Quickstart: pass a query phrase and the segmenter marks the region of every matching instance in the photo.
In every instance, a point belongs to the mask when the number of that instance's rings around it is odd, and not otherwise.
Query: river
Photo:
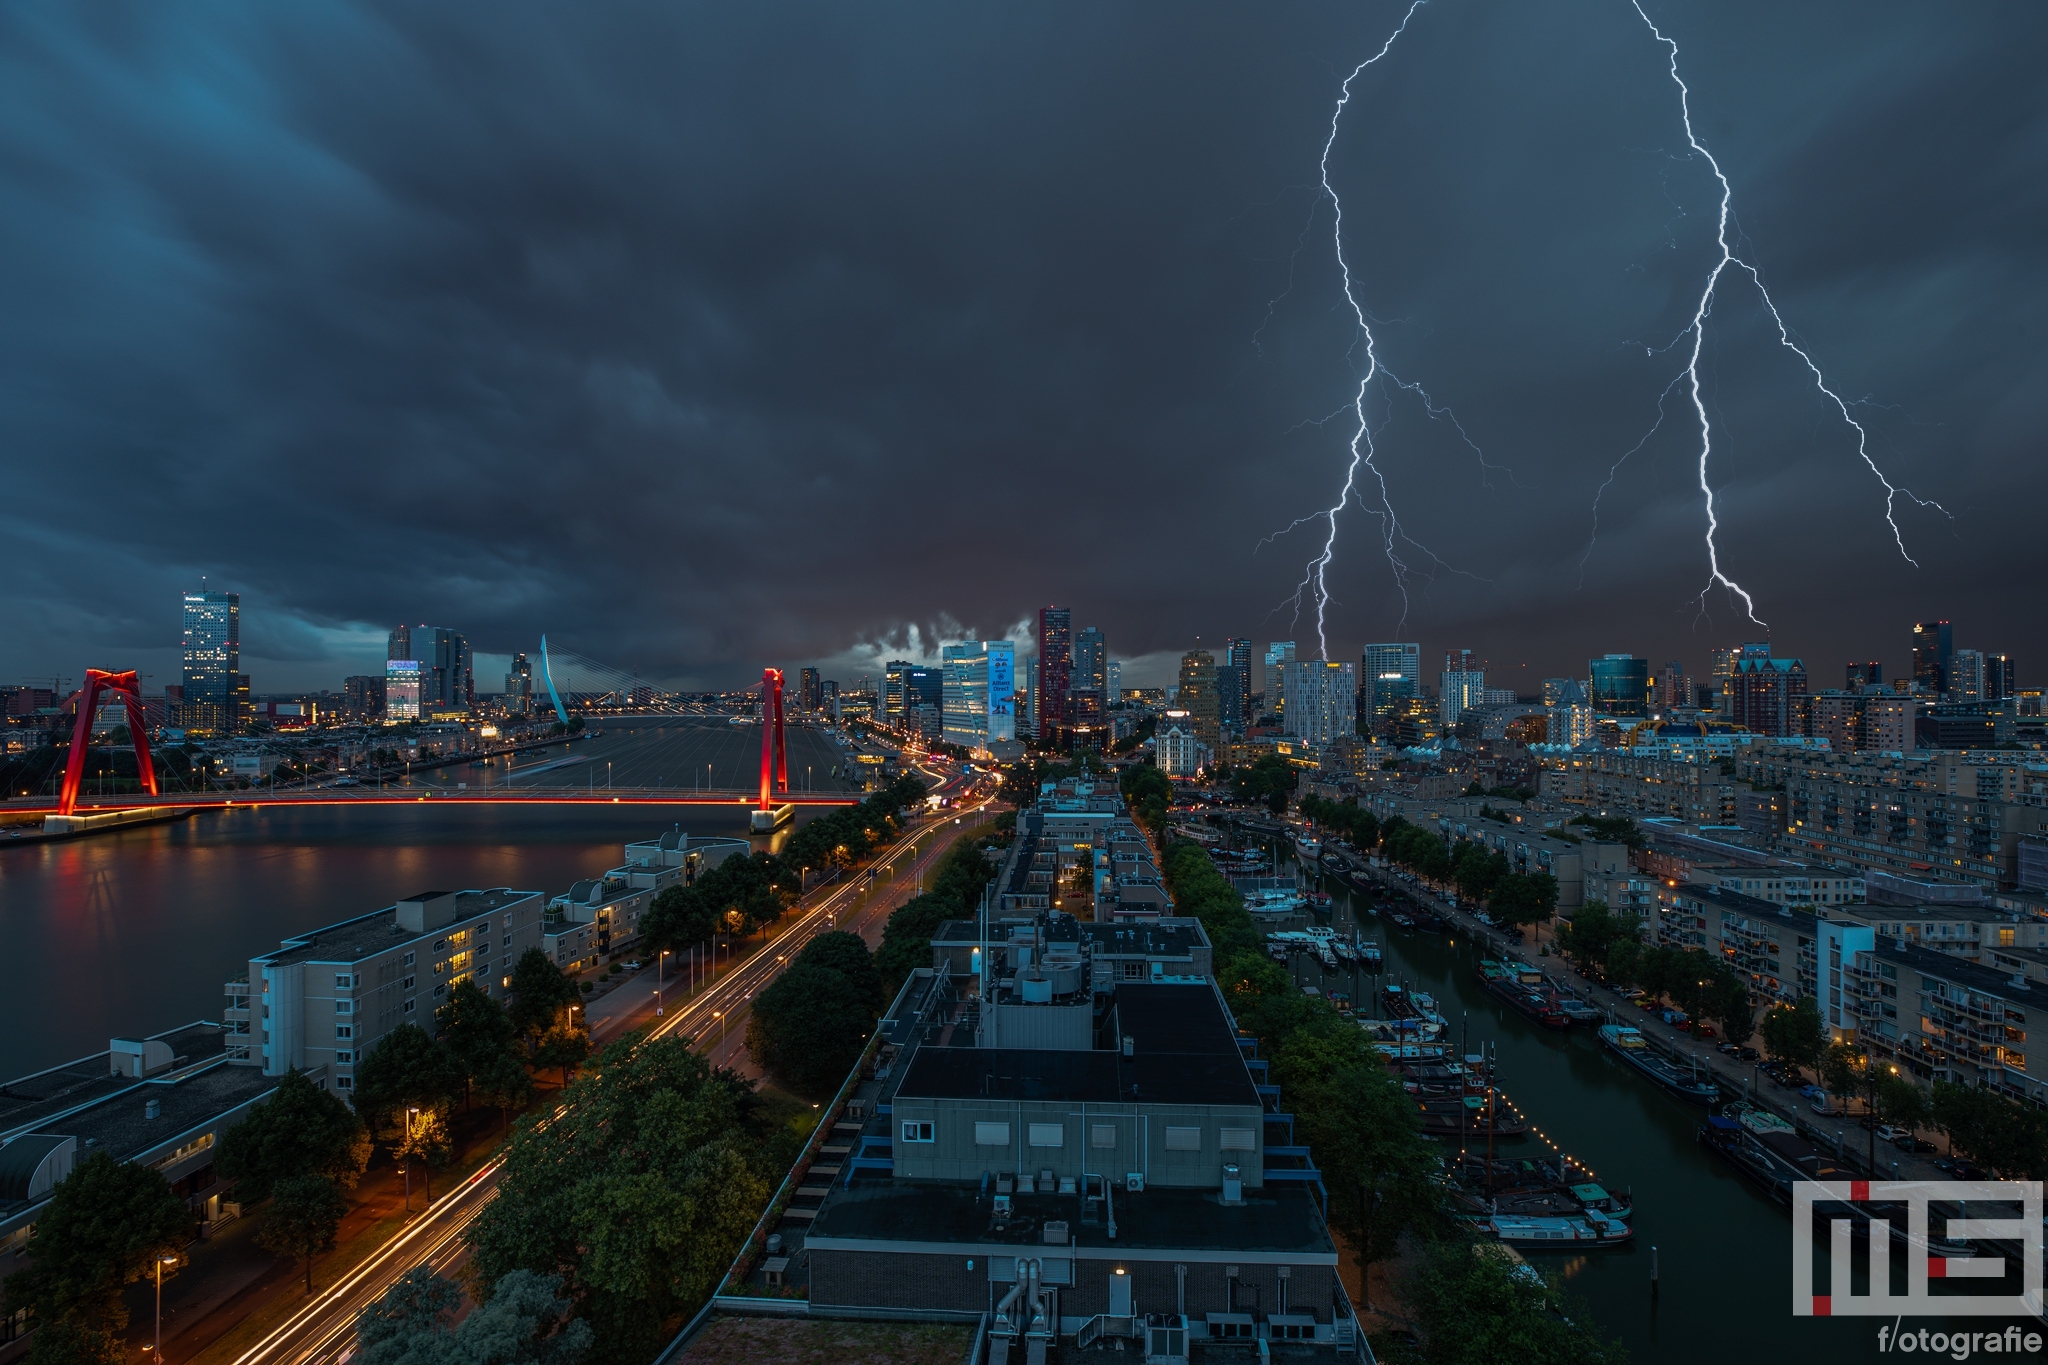
[[[1296,954],[1292,969],[1301,983],[1350,991],[1363,1013],[1371,1013],[1379,982],[1397,980],[1434,995],[1456,1041],[1462,1032],[1472,1052],[1489,1043],[1497,1050],[1502,1091],[1531,1123],[1531,1135],[1496,1146],[1501,1158],[1554,1155],[1544,1138],[1594,1172],[1602,1184],[1634,1194],[1636,1240],[1624,1249],[1574,1255],[1530,1253],[1531,1262],[1561,1276],[1607,1335],[1621,1337],[1634,1361],[1679,1365],[1725,1365],[1730,1359],[1768,1365],[1876,1358],[1879,1319],[1794,1318],[1790,1313],[1791,1225],[1789,1214],[1695,1141],[1706,1111],[1670,1098],[1608,1055],[1591,1029],[1543,1030],[1485,990],[1476,977],[1477,960],[1494,954],[1464,935],[1404,931],[1370,913],[1355,915],[1352,895],[1332,879],[1324,880],[1334,899],[1332,927],[1382,942],[1386,958],[1382,977],[1347,967],[1326,974],[1309,956]],[[1962,1321],[1921,1318],[1906,1327],[2004,1329],[2005,1319]],[[1653,1302],[1650,1291],[1651,1248],[1656,1247],[1661,1291]]]
[[[349,806],[258,805],[62,842],[0,846],[0,936],[14,962],[0,997],[0,1078],[19,1076],[105,1049],[109,1037],[154,1034],[200,1018],[220,1018],[224,983],[246,971],[249,958],[289,936],[380,908],[419,890],[511,886],[555,893],[621,862],[623,844],[654,837],[677,824],[694,835],[744,835],[747,816],[739,807],[488,806],[408,804]],[[638,726],[607,722],[602,736],[517,755],[512,770],[571,760],[548,774],[546,784],[602,789],[606,784],[690,787],[694,776],[717,788],[745,787],[758,775],[759,730],[713,721]],[[795,727],[789,733],[792,787],[837,788],[830,769],[847,761],[822,733]],[[502,761],[416,773],[415,784],[436,789],[502,783],[508,765]]]

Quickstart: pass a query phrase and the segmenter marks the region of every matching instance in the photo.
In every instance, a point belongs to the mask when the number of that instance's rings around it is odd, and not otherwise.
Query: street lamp
[[[165,1256],[160,1255],[157,1259],[155,1267],[155,1342],[154,1346],[156,1365],[163,1365],[163,1356],[161,1338],[161,1296],[163,1268],[167,1265],[175,1265],[178,1259],[175,1255]]]
[[[406,1159],[404,1164],[405,1186],[405,1211],[410,1213],[410,1163],[413,1155],[412,1146],[414,1138],[414,1118],[419,1112],[418,1107],[410,1107],[406,1110],[405,1125],[405,1147]]]

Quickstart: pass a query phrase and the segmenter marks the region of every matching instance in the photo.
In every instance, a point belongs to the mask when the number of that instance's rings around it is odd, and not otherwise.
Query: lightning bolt
[[[1689,328],[1692,342],[1688,363],[1678,378],[1686,379],[1699,428],[1701,441],[1697,469],[1707,523],[1705,540],[1711,576],[1700,594],[1703,609],[1707,593],[1719,585],[1741,600],[1748,618],[1762,626],[1752,595],[1722,570],[1716,540],[1719,523],[1708,468],[1712,450],[1712,425],[1701,392],[1699,369],[1705,327],[1722,277],[1731,267],[1747,274],[1773,319],[1782,345],[1797,354],[1810,372],[1817,390],[1835,404],[1843,419],[1857,434],[1857,454],[1886,491],[1886,518],[1902,558],[1919,567],[1906,548],[1894,513],[1899,496],[1951,516],[1939,503],[1918,496],[1891,481],[1868,453],[1866,429],[1850,414],[1849,406],[1829,385],[1811,355],[1796,342],[1755,266],[1735,254],[1729,238],[1733,188],[1718,162],[1697,137],[1690,119],[1689,89],[1679,73],[1677,42],[1662,33],[1638,0],[1630,2],[1657,42],[1667,47],[1669,75],[1678,89],[1686,137],[1692,152],[1706,161],[1721,189],[1716,238],[1721,254],[1708,276]],[[1608,483],[1629,455],[1625,454],[1610,472]],[[1658,424],[1663,416],[1661,394]]]
[[[1313,599],[1319,657],[1328,658],[1326,619],[1330,598],[1326,575],[1335,558],[1341,512],[1354,501],[1380,520],[1382,547],[1403,600],[1402,624],[1409,610],[1408,585],[1411,569],[1399,550],[1403,544],[1414,546],[1438,566],[1444,562],[1405,533],[1393,506],[1390,489],[1377,461],[1366,397],[1381,375],[1397,389],[1415,395],[1431,419],[1448,421],[1478,458],[1483,480],[1500,471],[1513,482],[1513,471],[1489,461],[1448,406],[1437,403],[1419,383],[1404,381],[1390,370],[1378,354],[1370,316],[1359,301],[1343,244],[1343,204],[1330,178],[1329,161],[1358,76],[1386,56],[1427,0],[1414,0],[1379,50],[1359,63],[1342,83],[1319,162],[1320,193],[1333,207],[1332,240],[1344,294],[1365,352],[1365,367],[1349,406],[1355,419],[1344,475],[1337,497],[1329,507],[1293,522],[1281,535],[1305,523],[1322,522],[1327,530],[1320,553],[1310,560],[1292,599],[1299,606],[1305,597]],[[1361,469],[1378,495],[1376,507],[1361,489]]]

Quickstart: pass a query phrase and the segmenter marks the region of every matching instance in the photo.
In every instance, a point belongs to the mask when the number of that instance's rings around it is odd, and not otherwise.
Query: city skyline
[[[435,135],[406,138],[324,72],[368,41],[329,17],[278,14],[241,33],[147,22],[119,52],[70,19],[13,17],[0,113],[23,167],[4,179],[22,235],[5,264],[17,385],[0,404],[15,456],[17,544],[54,567],[0,614],[0,677],[148,659],[176,637],[157,604],[206,576],[248,599],[251,670],[296,687],[361,671],[395,621],[457,621],[493,672],[540,637],[696,686],[739,685],[767,660],[896,653],[905,640],[1008,637],[1037,600],[1095,600],[1091,617],[1130,659],[1169,662],[1209,631],[1314,638],[1292,615],[1307,529],[1262,544],[1334,492],[1343,438],[1316,423],[1346,400],[1352,374],[1327,251],[1295,255],[1338,80],[1324,54],[1376,51],[1398,13],[1334,6],[1155,30],[1123,17],[1056,10],[971,21],[773,26],[757,15],[666,16],[628,45],[598,16],[535,16],[499,35],[390,20],[413,65],[383,106]],[[1626,620],[1646,656],[1698,654],[1747,624],[1721,597],[1699,621],[1703,523],[1683,432],[1666,428],[1603,484],[1651,424],[1710,240],[1714,186],[1685,144],[1661,50],[1633,13],[1588,5],[1498,23],[1431,5],[1360,84],[1330,165],[1335,184],[1403,209],[1353,217],[1350,250],[1389,363],[1456,409],[1494,474],[1444,424],[1398,412],[1387,466],[1415,537],[1443,560],[1404,618],[1369,514],[1340,518],[1329,625],[1333,656],[1375,639],[1474,642],[1543,676],[1579,653],[1548,642]],[[1908,618],[1963,614],[2022,659],[2043,650],[2026,594],[2038,366],[2041,198],[2026,167],[2031,15],[1755,9],[1655,15],[1683,46],[1695,114],[1798,334],[1868,421],[1883,466],[1956,517],[1908,505],[1898,515],[1918,569],[1898,558],[1876,488],[1751,299],[1723,299],[1713,393],[1725,424],[1713,465],[1725,558],[1784,648],[1846,659]],[[211,43],[260,76],[203,124],[147,100],[73,117],[98,82],[149,90]],[[753,89],[634,58],[788,41],[789,86]],[[840,566],[872,554],[874,529],[909,511],[922,565],[883,594]],[[1156,511],[1135,533],[1111,520],[1118,496],[1067,498],[1059,519],[1033,518],[1033,495],[1142,486]],[[984,529],[1030,523],[1036,583],[1021,584]],[[1122,355],[1112,383],[1076,387],[1052,367],[1075,353]],[[987,492],[974,518],[928,515],[964,467]],[[844,82],[848,53],[882,72],[901,106]],[[1077,96],[1048,122],[1020,61]],[[472,144],[454,107],[502,110],[502,135]],[[523,176],[565,189],[546,213],[502,191]],[[430,276],[450,308],[414,301],[403,281]],[[1165,535],[1204,550],[1159,573]],[[976,163],[1008,171],[955,180],[970,127]],[[1399,116],[1448,98],[1459,120]],[[325,165],[354,166],[351,183],[319,189]],[[93,192],[97,173],[123,176],[126,196]],[[84,335],[124,338],[114,365]],[[512,394],[502,414],[469,395]]]

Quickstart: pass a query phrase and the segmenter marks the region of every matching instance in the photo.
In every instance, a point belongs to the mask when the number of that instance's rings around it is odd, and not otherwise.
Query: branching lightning
[[[1437,403],[1419,383],[1405,381],[1388,369],[1378,354],[1370,316],[1359,301],[1343,247],[1343,203],[1331,181],[1329,161],[1356,79],[1386,55],[1427,0],[1413,0],[1400,22],[1378,51],[1358,64],[1342,84],[1319,163],[1321,194],[1333,207],[1332,241],[1343,287],[1365,355],[1365,366],[1350,405],[1356,423],[1348,444],[1348,458],[1338,496],[1328,508],[1295,521],[1277,536],[1309,522],[1324,522],[1327,532],[1320,553],[1307,563],[1305,575],[1292,597],[1298,609],[1307,597],[1314,602],[1319,656],[1327,659],[1326,618],[1330,598],[1326,574],[1335,557],[1340,513],[1354,501],[1379,517],[1383,549],[1403,598],[1403,622],[1407,613],[1410,566],[1402,557],[1401,545],[1414,546],[1439,565],[1443,562],[1408,536],[1401,527],[1384,474],[1379,467],[1366,402],[1369,391],[1382,374],[1396,388],[1417,396],[1430,418],[1448,421],[1478,458],[1483,478],[1500,471],[1513,481],[1512,470],[1489,462],[1448,406]],[[1377,507],[1371,505],[1360,488],[1361,466],[1377,492]]]
[[[1891,482],[1867,451],[1867,431],[1850,413],[1849,406],[1828,384],[1810,354],[1796,343],[1755,266],[1736,255],[1729,239],[1732,187],[1717,161],[1697,137],[1690,119],[1689,90],[1678,71],[1678,45],[1657,27],[1638,0],[1630,2],[1656,40],[1668,49],[1670,78],[1678,88],[1686,137],[1692,152],[1706,161],[1721,189],[1716,237],[1721,255],[1709,273],[1688,331],[1692,339],[1688,364],[1678,377],[1686,380],[1698,422],[1701,442],[1697,467],[1707,524],[1705,539],[1710,575],[1700,600],[1718,584],[1740,599],[1750,620],[1765,624],[1756,614],[1752,595],[1724,572],[1719,561],[1716,537],[1719,525],[1708,467],[1712,451],[1712,424],[1702,395],[1699,368],[1705,328],[1722,275],[1732,266],[1747,274],[1774,320],[1781,344],[1799,356],[1813,377],[1816,388],[1835,404],[1845,422],[1857,433],[1857,454],[1886,491],[1885,515],[1901,556],[1917,567],[1917,561],[1907,552],[1895,514],[1896,499],[1902,495],[1916,504],[1948,514],[1944,507]],[[1631,451],[1618,460],[1600,489],[1603,493],[1622,463],[1657,430],[1655,425]],[[1658,426],[1663,421],[1663,394],[1659,397]],[[1595,500],[1596,532],[1598,494]]]

